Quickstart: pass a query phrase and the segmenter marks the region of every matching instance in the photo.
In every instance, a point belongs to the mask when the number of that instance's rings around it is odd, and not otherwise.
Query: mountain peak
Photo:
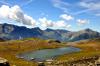
[[[87,32],[92,31],[94,31],[92,29],[88,28],[83,31],[89,31]]]
[[[44,31],[55,31],[52,29],[48,28]]]
[[[93,38],[97,38],[100,37],[100,33],[96,31],[94,31],[88,28],[80,31],[75,32],[67,31],[69,30],[59,29],[53,29],[47,28],[46,30],[42,30],[38,27],[32,28],[31,29],[23,26],[19,26],[10,24],[0,24],[1,29],[0,30],[0,38],[6,39],[4,38],[11,39],[19,39],[19,37],[25,38],[29,38],[33,37],[47,39],[53,39],[63,41],[75,41],[87,39]]]
[[[38,27],[36,27],[34,28],[31,29],[38,30],[42,30]]]
[[[86,33],[97,32],[89,28],[87,28],[79,31],[77,32],[81,33]]]

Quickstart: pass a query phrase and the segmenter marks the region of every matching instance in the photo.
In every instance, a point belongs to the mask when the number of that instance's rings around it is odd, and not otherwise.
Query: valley
[[[63,61],[65,65],[67,62],[72,62],[76,61],[77,62],[78,60],[82,60],[82,59],[91,57],[98,56],[100,55],[100,45],[99,47],[100,43],[100,38],[94,39],[85,40],[76,42],[60,43],[55,42],[51,43],[48,43],[48,40],[44,40],[35,38],[30,38],[28,39],[18,40],[14,40],[2,42],[0,42],[0,57],[6,58],[9,62],[11,66],[15,65],[18,66],[38,66],[38,63],[34,61],[27,61],[21,58],[17,58],[16,55],[22,53],[32,51],[44,49],[49,49],[63,47],[67,47],[71,46],[76,47],[81,49],[83,51],[73,53],[65,54],[57,57],[53,60],[54,64],[55,64],[55,63],[59,65],[62,64],[64,66],[63,63]],[[43,62],[46,64],[48,63]]]
[[[2,42],[0,42],[0,57],[6,58],[9,62],[11,66],[15,65],[18,66],[37,66],[37,63],[32,61],[31,63],[31,61],[27,61],[23,59],[17,58],[16,56],[21,53],[32,51],[44,49],[49,49],[61,47],[64,47],[64,45],[61,45],[58,43],[59,44],[55,43],[49,44],[48,41],[40,39],[34,38],[30,38],[28,39],[18,40],[14,40]]]

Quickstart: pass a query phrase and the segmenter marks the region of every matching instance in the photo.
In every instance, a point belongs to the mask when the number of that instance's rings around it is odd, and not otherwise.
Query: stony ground
[[[48,63],[47,61],[46,66],[100,66],[100,56],[95,56],[93,57],[88,57],[86,58],[82,57],[84,58],[76,61],[67,62],[69,61],[58,61],[54,63],[54,62],[49,63],[51,62]]]
[[[82,49],[82,51],[75,53],[67,54],[57,57],[55,62],[50,62],[52,63],[48,62],[50,63],[45,66],[47,66],[51,64],[51,66],[100,66],[100,38],[95,39],[88,40],[77,42],[73,42],[67,43],[67,45],[77,47],[81,49]]]

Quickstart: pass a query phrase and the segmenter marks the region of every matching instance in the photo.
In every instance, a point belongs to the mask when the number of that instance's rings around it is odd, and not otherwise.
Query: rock
[[[42,62],[38,62],[38,66],[44,66],[46,65]]]
[[[48,43],[62,43],[58,40],[48,40]]]
[[[0,57],[0,66],[10,66],[9,62],[5,59]]]

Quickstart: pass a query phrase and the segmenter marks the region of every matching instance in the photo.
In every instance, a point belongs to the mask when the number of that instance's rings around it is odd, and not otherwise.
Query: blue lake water
[[[49,49],[38,50],[36,51],[25,53],[19,55],[17,56],[26,60],[30,60],[34,59],[36,61],[43,61],[57,57],[57,56],[66,54],[75,52],[79,52],[81,50],[79,48],[71,47],[63,47],[63,48]]]

